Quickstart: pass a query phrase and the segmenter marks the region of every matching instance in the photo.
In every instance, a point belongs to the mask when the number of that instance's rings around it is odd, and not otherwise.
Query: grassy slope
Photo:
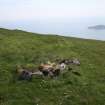
[[[15,30],[13,31],[5,29],[0,29],[0,105],[105,105],[105,42],[99,41],[87,40],[72,38],[63,37],[57,36],[53,36],[41,35]],[[71,57],[75,57],[79,58],[81,62],[81,66],[79,67],[74,67],[74,70],[78,70],[81,74],[82,76],[79,77],[69,72],[66,74],[60,76],[57,80],[47,79],[44,80],[40,78],[33,78],[32,82],[22,81],[13,81],[13,73],[12,75],[13,70],[15,70],[17,64],[21,64],[25,65],[27,64],[34,65],[32,64],[38,65],[41,61],[52,60],[56,59],[57,57],[66,58]]]

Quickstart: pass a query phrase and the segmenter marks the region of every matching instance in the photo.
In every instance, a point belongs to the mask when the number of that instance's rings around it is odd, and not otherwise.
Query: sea
[[[98,30],[92,29],[88,29],[88,27],[98,25],[105,25],[105,19],[103,18],[85,18],[75,19],[77,18],[73,19],[74,18],[70,19],[69,18],[65,19],[43,19],[27,20],[14,21],[6,22],[7,21],[3,22],[0,23],[0,27],[4,28],[13,29],[17,29],[26,31],[31,32],[45,34],[49,34],[49,35],[51,34],[65,36],[75,37],[79,38],[90,39],[100,40],[105,41],[105,30]]]

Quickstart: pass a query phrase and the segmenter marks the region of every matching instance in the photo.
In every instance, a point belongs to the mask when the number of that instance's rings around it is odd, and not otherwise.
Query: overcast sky
[[[60,19],[72,18],[76,18],[93,17],[105,17],[105,0],[0,0],[0,21],[13,21],[26,20],[49,19],[57,19],[62,18]]]

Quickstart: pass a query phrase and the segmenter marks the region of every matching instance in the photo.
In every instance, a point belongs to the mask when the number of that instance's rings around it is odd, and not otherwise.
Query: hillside
[[[72,38],[54,35],[44,35],[26,32],[19,30],[14,30],[2,29],[1,27],[0,32],[0,105],[105,105],[105,42],[103,41],[88,40],[76,38]],[[79,59],[81,63],[80,67],[74,67],[73,69],[81,74],[81,76],[79,76],[75,75],[70,72],[66,73],[65,74],[60,76],[56,79],[47,79],[49,78],[44,79],[35,77],[34,76],[32,82],[26,81],[18,81],[13,79],[15,78],[12,72],[16,70],[16,65],[27,65],[27,64],[36,66],[41,62],[49,60],[54,60],[57,58],[73,58],[71,57],[75,57]]]

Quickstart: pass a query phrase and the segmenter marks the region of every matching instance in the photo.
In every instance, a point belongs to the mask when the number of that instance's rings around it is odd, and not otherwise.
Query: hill
[[[66,37],[54,35],[44,35],[27,32],[26,32],[19,30],[14,30],[2,29],[1,27],[0,32],[0,105],[105,105],[105,41],[88,40],[76,38]],[[80,67],[73,67],[74,70],[79,72],[82,75],[80,76],[75,75],[70,72],[66,73],[65,74],[60,76],[56,79],[47,79],[49,78],[44,79],[36,77],[35,76],[31,82],[25,81],[18,81],[13,79],[15,78],[12,72],[16,70],[16,65],[21,65],[19,64],[26,65],[33,65],[37,66],[40,62],[50,60],[54,61],[53,60],[57,58],[73,58],[71,57],[75,57],[79,59],[81,63]]]
[[[88,29],[92,29],[99,30],[105,30],[105,25],[95,25],[97,26],[92,26],[88,27]]]

